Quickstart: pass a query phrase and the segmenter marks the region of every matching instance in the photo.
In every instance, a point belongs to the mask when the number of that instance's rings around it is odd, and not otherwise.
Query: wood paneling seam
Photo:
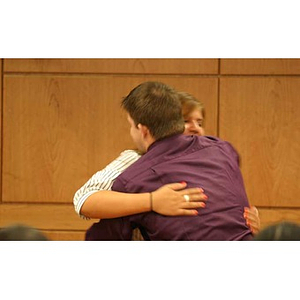
[[[97,77],[108,76],[122,76],[126,77],[130,76],[134,77],[135,76],[153,76],[157,77],[161,76],[180,77],[208,77],[208,78],[212,77],[216,77],[219,75],[217,74],[206,74],[184,73],[76,73],[44,72],[43,73],[37,72],[3,72],[4,76],[11,77],[16,76],[14,77],[21,76],[60,76],[64,77],[68,76],[73,77],[79,76],[77,77],[89,77],[93,76]]]
[[[0,97],[0,101],[1,109],[0,107],[1,115],[0,114],[1,121],[0,119],[1,124],[0,125],[1,129],[0,136],[1,136],[0,147],[1,147],[0,152],[1,157],[0,158],[1,165],[0,166],[0,175],[1,173],[0,180],[0,206],[2,202],[2,188],[3,170],[3,131],[4,133],[3,126],[3,106],[4,98],[3,100],[4,94],[4,59],[1,59],[1,79],[0,77],[1,82],[0,87],[1,85]]]

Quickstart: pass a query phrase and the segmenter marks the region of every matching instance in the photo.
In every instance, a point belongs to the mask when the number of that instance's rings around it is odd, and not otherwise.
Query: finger
[[[244,216],[246,220],[252,223],[258,223],[258,219],[257,216],[252,215],[248,214],[249,215]]]
[[[257,216],[255,214],[251,213],[244,213],[244,217],[248,219],[250,218],[254,219],[252,218],[257,219]]]
[[[246,223],[247,221],[247,224],[250,224],[250,226],[258,226],[258,222],[255,220],[251,219],[247,219]]]
[[[253,217],[256,221],[259,217],[259,215],[254,212],[248,211],[250,212],[244,212],[244,218],[252,218],[253,220]]]
[[[206,204],[203,202],[183,202],[181,208],[182,209],[189,209],[189,210],[191,209],[202,208],[206,207]]]
[[[254,206],[249,207],[251,208],[247,207],[244,207],[244,211],[245,213],[249,213],[250,215],[250,213],[258,216],[259,214],[258,209]]]
[[[179,215],[188,216],[197,216],[199,214],[197,210],[191,209],[180,209],[179,211]]]
[[[184,182],[178,183],[173,183],[165,185],[166,186],[172,189],[172,190],[176,191],[184,189],[187,185],[187,183],[183,181]]]
[[[259,228],[257,227],[250,226],[250,229],[253,234],[255,234],[259,232]]]
[[[202,188],[198,188],[198,187],[196,188],[189,188],[181,190],[183,196],[185,194],[191,195],[194,194],[200,194],[204,193],[204,190]]]
[[[244,207],[244,211],[245,213],[249,213],[250,209],[249,207]]]
[[[246,218],[250,218],[250,217],[255,219],[259,219],[259,215],[252,211],[248,211],[250,212],[244,212],[245,219]]]
[[[258,227],[253,224],[252,224],[248,222],[246,222],[247,226],[249,227],[252,232],[254,232],[258,230]]]
[[[259,224],[255,221],[247,220],[246,223],[247,225],[254,228],[258,228],[259,226]]]
[[[208,198],[207,195],[206,195],[202,193],[197,193],[199,194],[188,194],[189,198],[189,201],[187,202],[192,202],[207,201]],[[184,200],[184,196],[183,194],[183,198]]]
[[[254,212],[254,214],[258,216],[259,215],[259,211],[258,210],[255,206],[251,206],[250,209],[250,210]]]
[[[251,229],[253,230],[257,230],[260,228],[256,225],[258,224],[250,224]]]

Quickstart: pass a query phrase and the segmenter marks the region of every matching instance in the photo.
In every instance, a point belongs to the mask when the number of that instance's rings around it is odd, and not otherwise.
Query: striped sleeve
[[[110,190],[116,178],[126,169],[132,164],[140,158],[140,156],[136,151],[132,150],[124,150],[120,155],[120,156],[113,161],[103,169],[94,174],[75,194],[73,200],[74,207],[77,214],[84,219],[90,219],[80,213],[82,206],[88,197],[93,194],[101,190]]]

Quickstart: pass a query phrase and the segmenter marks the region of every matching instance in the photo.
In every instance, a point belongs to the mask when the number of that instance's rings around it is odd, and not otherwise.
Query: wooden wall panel
[[[221,74],[226,74],[249,75],[253,74],[258,75],[271,75],[276,74],[283,75],[300,75],[300,59],[220,59],[220,68]]]
[[[283,221],[287,221],[294,222],[300,224],[300,208],[294,209],[288,209],[268,208],[259,208],[259,212],[261,223],[261,229],[273,224],[276,223]]]
[[[93,77],[43,76],[5,76],[4,113],[4,150],[3,179],[3,202],[60,202],[64,203],[72,201],[74,193],[91,175],[102,168],[119,154],[123,150],[133,147],[125,114],[120,108],[120,100],[136,85],[146,80],[160,80],[172,85],[177,89],[189,91],[204,102],[207,107],[207,133],[216,134],[217,102],[217,80],[209,78],[178,77],[132,76],[128,77],[118,76]]]
[[[20,72],[57,73],[89,73],[140,74],[212,74],[218,74],[218,59],[5,59],[4,70],[6,72]]]
[[[32,226],[41,230],[53,230],[57,231],[61,230],[68,231],[83,231],[87,229],[92,224],[98,220],[85,220],[79,217],[75,212],[72,204],[7,204],[3,203],[0,207],[0,227],[8,226],[13,223],[20,223],[25,224]]]
[[[0,228],[15,224],[25,224],[41,230],[51,241],[83,241],[84,239],[86,230],[97,220],[85,220],[78,217],[74,210],[72,205],[40,204],[2,204],[0,207]]]
[[[294,77],[259,77],[257,78],[222,78],[220,88],[220,137],[229,141],[235,146],[241,156],[241,166],[248,195],[252,204],[259,206],[286,207],[300,207],[300,187],[299,183],[300,173],[300,104],[299,100],[300,86],[300,78]]]
[[[130,138],[125,114],[120,111],[120,99],[124,91],[121,90],[121,95],[115,88],[113,80],[106,78],[44,77],[22,76],[10,77],[5,75],[4,114],[4,144],[3,185],[3,201],[10,202],[70,202],[77,187],[90,175],[113,159],[120,151],[133,145]]]
[[[3,68],[2,70],[3,59],[0,59],[0,205],[2,201],[2,144],[3,146],[2,139],[2,110],[3,102],[2,98],[3,90],[2,86],[3,72],[2,74]]]
[[[85,237],[85,231],[76,231],[78,232],[72,231],[43,231],[45,230],[41,231],[44,233],[47,238],[51,241],[84,241]]]

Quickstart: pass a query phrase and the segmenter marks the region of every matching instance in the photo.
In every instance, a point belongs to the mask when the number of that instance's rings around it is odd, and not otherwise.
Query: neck
[[[152,136],[149,136],[145,139],[144,143],[146,151],[147,152],[149,147],[156,141]]]

